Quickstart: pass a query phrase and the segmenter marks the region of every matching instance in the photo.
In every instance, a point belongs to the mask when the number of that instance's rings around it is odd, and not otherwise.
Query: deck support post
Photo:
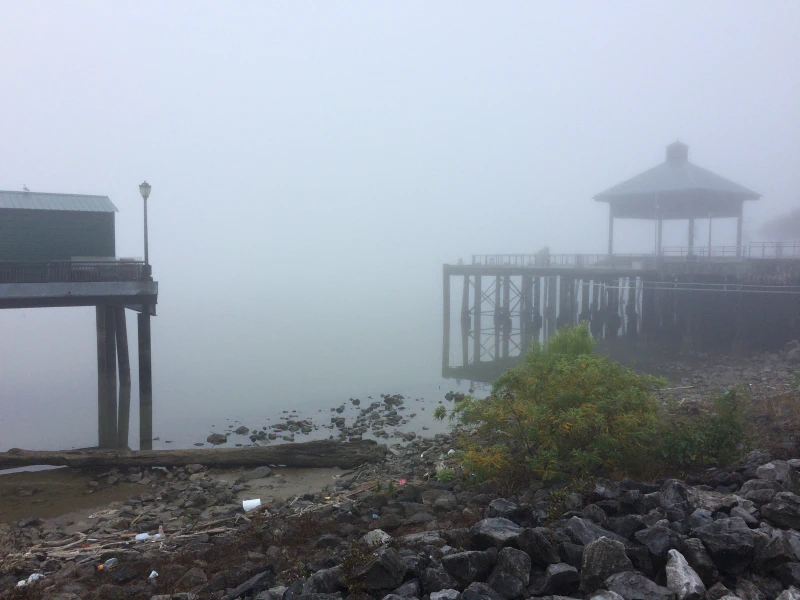
[[[481,363],[481,306],[482,302],[481,275],[475,275],[474,290],[473,317],[474,328],[473,326],[473,364],[477,365]]]
[[[153,434],[152,427],[152,382],[151,359],[151,335],[149,306],[144,306],[142,313],[138,314],[138,343],[139,365],[139,416],[140,420],[139,427],[139,445],[141,450],[151,450]]]
[[[108,426],[108,415],[107,390],[108,384],[106,343],[107,343],[106,326],[106,315],[107,307],[101,304],[96,306],[96,334],[97,356],[97,390],[98,412],[98,446],[102,448],[106,448],[110,445]]]
[[[446,264],[443,268],[443,324],[442,365],[443,375],[449,367],[450,351],[450,325],[451,317],[450,294],[451,290],[450,285],[450,273]]]
[[[115,316],[116,340],[119,376],[119,399],[117,435],[117,447],[124,450],[128,448],[129,440],[129,430],[131,387],[131,382],[127,327],[124,307],[114,307]]]
[[[470,276],[466,274],[463,277],[462,303],[461,312],[461,337],[462,359],[461,367],[465,367],[469,365],[469,333],[471,324],[471,320],[469,312],[469,292]]]
[[[495,276],[494,303],[494,360],[497,360],[500,356],[501,349],[500,345],[502,325],[501,292],[501,283],[502,279],[500,275]]]
[[[510,312],[510,276],[505,275],[503,279],[503,294],[502,317],[502,356],[507,359],[509,355],[511,330],[512,324]]]

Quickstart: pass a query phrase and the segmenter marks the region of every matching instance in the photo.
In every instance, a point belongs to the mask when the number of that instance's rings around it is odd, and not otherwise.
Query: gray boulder
[[[424,491],[422,496],[423,504],[431,506],[435,509],[446,511],[454,511],[458,506],[458,502],[454,494],[446,490],[436,489],[431,489]]]
[[[761,516],[777,526],[792,529],[800,529],[800,497],[790,492],[781,492],[776,494],[770,503],[762,507],[761,512]]]
[[[735,517],[726,519],[721,519],[696,531],[696,535],[703,543],[708,550],[714,562],[720,570],[734,574],[743,572],[755,555],[754,535],[743,519]]]
[[[474,546],[480,549],[485,549],[491,547],[499,548],[516,545],[517,539],[523,530],[520,526],[505,518],[489,518],[479,521],[470,531],[471,540]]]
[[[675,596],[673,592],[666,588],[660,586],[638,573],[632,572],[623,572],[612,575],[606,580],[605,585],[607,589],[620,595],[625,600],[674,600]]]
[[[430,600],[458,600],[460,596],[460,591],[453,589],[448,589],[435,592],[430,594]]]
[[[487,552],[479,551],[468,551],[445,555],[442,559],[442,565],[445,570],[465,585],[477,581],[485,580],[489,573],[492,565],[490,556]]]
[[[397,551],[392,548],[382,548],[375,552],[373,558],[366,563],[356,567],[354,575],[361,580],[366,588],[372,590],[395,588],[402,583],[408,568],[406,564]]]
[[[661,526],[654,526],[637,532],[635,535],[636,540],[645,545],[653,556],[665,559],[667,558],[667,553],[672,549],[680,548],[680,536],[669,527]]]
[[[800,589],[794,586],[792,586],[777,596],[775,600],[800,600]]]
[[[525,511],[518,505],[501,498],[502,499],[496,499],[490,502],[486,509],[485,514],[486,518],[504,518],[515,522],[523,518]]]
[[[711,511],[699,507],[690,514],[687,520],[691,530],[695,530],[710,524],[714,521]]]
[[[602,537],[617,541],[625,545],[630,544],[630,541],[622,537],[595,524],[587,519],[583,519],[574,515],[568,522],[566,528],[567,535],[572,539],[574,543],[584,546]]]
[[[565,563],[550,564],[546,570],[541,586],[537,591],[537,595],[543,596],[552,595],[567,595],[578,590],[580,583],[580,576],[576,568]]]
[[[507,600],[515,600],[526,596],[526,590],[521,580],[506,572],[498,566],[493,571],[488,580],[489,586],[497,592],[503,598]]]
[[[217,445],[222,444],[227,442],[227,437],[223,434],[215,433],[211,433],[207,438],[207,442],[213,445]]]
[[[581,577],[580,588],[585,592],[590,592],[599,589],[611,575],[622,572],[633,571],[634,567],[630,559],[626,554],[625,547],[620,542],[602,537],[585,546],[582,559],[580,579]]]
[[[794,562],[792,563],[786,563],[782,565],[775,570],[775,575],[785,587],[794,586],[800,587],[800,563]]]
[[[726,512],[736,505],[738,500],[735,495],[704,490],[697,488],[689,488],[686,493],[687,500],[692,509],[704,509],[712,512]]]
[[[551,542],[548,537],[549,531],[545,528],[528,528],[521,532],[517,538],[516,542],[518,547],[529,555],[533,564],[544,565],[544,566],[560,562],[558,553]]]
[[[783,564],[793,562],[795,559],[794,553],[787,537],[783,535],[779,535],[769,538],[765,545],[758,546],[754,559],[754,563],[757,569],[765,573],[771,572]]]
[[[675,479],[670,479],[665,481],[660,490],[661,498],[660,498],[662,508],[668,508],[673,505],[681,503],[687,500],[687,493],[689,489],[687,485]]]
[[[588,600],[624,600],[621,596],[615,592],[610,591],[606,590],[599,590],[590,596],[589,595]]]
[[[688,563],[684,556],[675,549],[671,549],[668,553],[669,557],[666,566],[666,572],[667,588],[677,595],[677,600],[702,600],[705,596],[706,588],[699,576]]]
[[[681,541],[681,551],[689,564],[698,574],[707,586],[713,585],[718,577],[718,571],[714,563],[701,540],[696,538],[688,538]]]
[[[790,465],[786,461],[780,460],[775,460],[757,468],[756,473],[757,477],[761,480],[782,482],[786,480],[789,476],[791,469]]]
[[[421,581],[424,591],[429,594],[435,592],[447,589],[451,589],[459,587],[458,581],[443,568],[435,568],[431,567],[424,570],[421,577]]]
[[[303,595],[314,594],[331,594],[347,588],[344,575],[341,566],[337,566],[332,568],[318,571],[305,581],[302,591]]]
[[[503,600],[502,596],[490,586],[486,583],[474,582],[467,587],[462,593],[462,600]]]
[[[736,581],[735,595],[742,600],[767,600],[765,594],[756,586],[750,581],[741,577]]]
[[[631,539],[635,533],[645,527],[641,516],[637,514],[631,514],[622,516],[609,518],[602,524],[605,528],[627,539]]]
[[[497,565],[507,573],[519,579],[526,588],[530,582],[530,574],[532,563],[531,559],[526,552],[512,548],[506,547],[499,552],[497,560]]]

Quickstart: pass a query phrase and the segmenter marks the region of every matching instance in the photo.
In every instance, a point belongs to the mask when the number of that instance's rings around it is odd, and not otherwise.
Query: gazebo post
[[[739,203],[737,219],[737,236],[736,240],[737,250],[737,257],[741,257],[742,253],[742,241],[743,219],[743,202],[740,201]]]
[[[694,241],[694,236],[695,222],[694,217],[689,217],[688,240],[688,255],[691,256],[693,255]]]
[[[608,241],[608,254],[609,256],[613,254],[613,235],[614,223],[613,204],[609,202],[609,225],[608,230],[609,234]]]
[[[657,225],[656,246],[657,244],[656,252],[658,256],[662,255],[663,224],[663,220],[660,214],[657,218]]]

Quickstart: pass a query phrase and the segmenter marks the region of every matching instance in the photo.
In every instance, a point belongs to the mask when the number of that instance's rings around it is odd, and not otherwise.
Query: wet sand
[[[50,518],[74,511],[79,511],[104,506],[111,502],[123,500],[132,495],[144,492],[145,488],[137,484],[123,483],[102,488],[89,493],[89,484],[101,471],[77,471],[67,468],[46,470],[22,471],[0,475],[0,523],[9,522],[31,517],[40,518]]]

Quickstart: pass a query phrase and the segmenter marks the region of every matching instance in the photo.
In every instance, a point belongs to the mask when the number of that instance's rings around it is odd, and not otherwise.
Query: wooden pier
[[[443,343],[442,372],[444,377],[489,382],[511,366],[516,365],[534,340],[544,345],[560,326],[587,322],[596,340],[624,339],[633,342],[656,343],[678,348],[720,352],[743,352],[779,348],[800,335],[800,244],[763,243],[735,248],[697,248],[690,257],[684,248],[665,248],[661,255],[475,255],[470,264],[447,264],[443,266]],[[455,312],[451,301],[454,291],[461,291],[460,311]]]

